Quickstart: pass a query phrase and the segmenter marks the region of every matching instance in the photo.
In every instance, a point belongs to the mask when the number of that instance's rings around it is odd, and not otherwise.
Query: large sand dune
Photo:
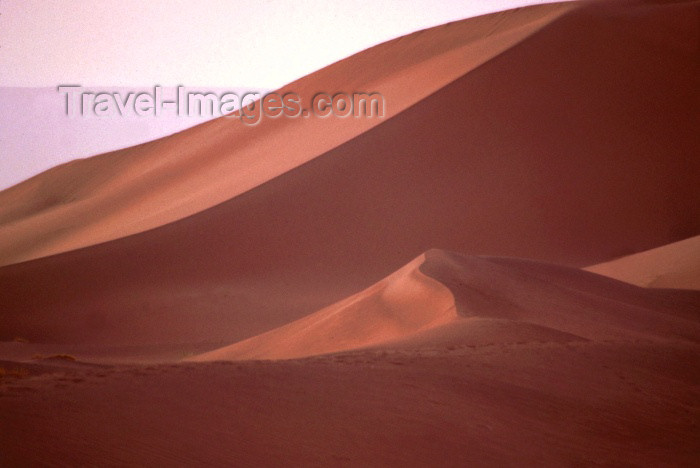
[[[438,247],[470,254],[524,257],[576,265],[588,265],[695,235],[700,228],[697,108],[692,106],[699,72],[693,46],[697,24],[692,21],[693,3],[662,4],[592,4],[559,18],[513,47],[397,115],[323,155],[209,210],[153,230],[96,246],[0,269],[1,339],[23,336],[36,342],[129,344],[180,343],[230,343],[276,328],[366,288],[429,248]],[[177,143],[218,158],[218,149],[195,139]],[[120,171],[142,173],[125,158],[113,158]]]
[[[383,121],[376,118],[349,119],[317,118],[263,119],[256,127],[244,125],[237,119],[221,118],[153,142],[60,166],[0,193],[0,264],[14,263],[95,244],[153,228],[198,212],[236,196],[341,144]],[[386,119],[396,114],[517,43],[571,8],[568,4],[531,7],[488,15],[416,33],[380,45],[327,67],[282,88],[279,93],[294,92],[303,98],[303,108],[310,109],[312,96],[319,92],[381,92],[386,101]]]

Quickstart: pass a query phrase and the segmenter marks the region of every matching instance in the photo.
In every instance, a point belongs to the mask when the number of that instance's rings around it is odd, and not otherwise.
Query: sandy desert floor
[[[330,66],[285,87],[303,93],[320,89],[371,88],[386,95],[391,111],[384,121],[270,120],[249,129],[221,118],[151,143],[59,166],[0,193],[0,466],[696,466],[700,461],[700,141],[700,113],[697,99],[700,1],[603,1],[534,6],[452,23],[387,42]]]
[[[419,351],[365,351],[284,362],[218,362],[203,364],[117,365],[23,364],[32,377],[3,381],[1,392],[3,462],[7,467],[46,464],[79,464],[162,466],[222,465],[487,466],[629,466],[692,466],[697,460],[698,377],[697,370],[698,346],[680,342],[607,340],[595,342],[485,344],[469,346],[451,346]]]

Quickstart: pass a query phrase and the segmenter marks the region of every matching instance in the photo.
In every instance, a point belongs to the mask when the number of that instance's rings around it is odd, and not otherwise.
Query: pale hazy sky
[[[522,5],[547,2],[534,0],[204,0],[0,0],[0,86],[54,86],[68,83],[111,86],[175,85],[180,84],[200,86],[253,86],[263,88],[275,88],[367,47],[416,30],[471,16]]]

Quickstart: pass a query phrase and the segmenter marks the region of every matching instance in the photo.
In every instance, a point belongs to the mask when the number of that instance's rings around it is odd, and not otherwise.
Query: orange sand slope
[[[324,153],[380,123],[383,119],[371,118],[346,119],[330,118],[265,119],[255,127],[244,126],[238,119],[221,118],[160,140],[57,167],[0,193],[0,265],[14,263],[91,245],[150,229],[182,218],[227,200]],[[517,43],[573,7],[569,4],[538,6],[492,14],[415,33],[369,49],[285,86],[280,93],[295,92],[305,99],[302,107],[309,108],[312,96],[319,92],[381,92],[386,99],[386,118],[396,114]]]
[[[600,264],[587,267],[586,270],[633,284],[646,287],[688,289],[700,290],[700,235],[688,239],[654,249]]]
[[[300,357],[358,348],[371,344],[381,343],[393,338],[399,338],[452,321],[456,313],[451,293],[446,287],[421,273],[419,268],[426,258],[422,255],[383,280],[361,292],[299,320],[243,342],[199,356],[194,360],[241,359],[268,359]]]
[[[443,346],[447,342],[454,345],[519,342],[560,342],[583,340],[659,338],[700,342],[700,292],[646,290],[582,271],[543,263],[516,259],[469,257],[437,250],[431,250],[372,287],[309,316],[256,337],[192,358],[197,361],[235,359],[288,359],[381,345],[393,348],[409,346]]]
[[[696,115],[692,114],[698,76],[692,38],[697,29],[693,4],[620,5],[593,4],[560,18],[522,42],[378,126],[315,159],[215,207],[157,229],[80,250],[0,268],[0,341],[22,336],[34,342],[127,345],[163,343],[233,343],[284,325],[371,286],[432,246],[477,255],[511,256],[577,265],[589,265],[696,235],[700,229],[700,165]]]

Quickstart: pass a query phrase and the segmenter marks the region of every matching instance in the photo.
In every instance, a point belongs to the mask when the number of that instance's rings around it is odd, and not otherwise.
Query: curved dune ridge
[[[556,19],[521,42],[377,126],[294,169],[210,209],[150,231],[79,250],[0,268],[0,340],[22,336],[35,342],[125,345],[164,343],[233,343],[287,324],[368,287],[433,246],[474,255],[512,256],[579,266],[594,264],[696,235],[700,228],[700,172],[697,108],[693,107],[699,75],[694,50],[698,26],[692,19],[695,3],[613,3],[588,4]],[[216,147],[195,139],[182,142],[182,151],[202,152],[202,161],[220,155]],[[66,234],[71,230],[70,216],[63,222]],[[226,175],[247,178],[245,171]]]
[[[431,250],[371,287],[308,316],[277,329],[226,347],[202,354],[190,359],[194,361],[264,359],[290,359],[371,347],[397,348],[518,343],[626,339],[660,339],[700,341],[700,324],[697,319],[700,292],[646,290],[579,270],[521,259],[470,257],[438,250]]]
[[[195,360],[212,360],[232,358],[241,359],[273,359],[299,357],[357,348],[399,338],[452,321],[456,315],[454,301],[448,289],[420,272],[419,268],[426,258],[422,255],[383,280],[363,291],[290,324],[234,345],[198,356]]]
[[[370,129],[384,120],[376,118],[295,118],[264,119],[256,126],[245,126],[237,119],[220,118],[168,137],[130,148],[62,165],[0,193],[0,265],[20,262],[107,241],[150,229],[186,217],[229,199],[302,164]],[[336,63],[283,87],[278,93],[295,92],[303,98],[302,108],[309,109],[312,96],[319,92],[379,92],[385,97],[385,118],[390,118],[517,43],[572,8],[570,3],[529,7],[478,17],[415,33],[374,47]]]
[[[640,286],[658,288],[691,289],[700,291],[700,236],[691,238],[636,254],[584,268],[589,271]]]

